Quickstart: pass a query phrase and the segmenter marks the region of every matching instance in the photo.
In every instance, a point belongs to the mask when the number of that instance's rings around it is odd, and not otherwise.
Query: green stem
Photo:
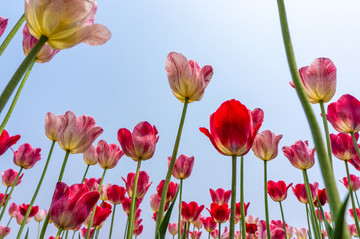
[[[266,224],[267,234],[267,238],[271,238],[270,234],[269,217],[268,203],[267,186],[267,162],[268,161],[264,160],[264,196],[265,206]]]
[[[285,8],[283,0],[277,0],[281,25],[282,32],[287,58],[290,70],[295,88],[300,100],[309,123],[312,134],[313,139],[315,144],[321,171],[325,184],[330,206],[334,214],[335,219],[339,213],[342,204],[340,199],[331,165],[329,159],[328,161],[327,153],[325,149],[319,126],[317,123],[315,115],[308,101],[307,97],[303,88],[296,64],[295,58],[293,50],[287,21]],[[348,230],[344,227],[344,238],[349,238]]]
[[[60,235],[63,230],[63,227],[60,227],[56,236],[55,239],[59,239]]]
[[[354,146],[356,150],[358,156],[360,159],[360,151],[359,147],[357,143],[356,136],[355,138],[354,132],[352,132],[350,133],[353,141]]]
[[[354,193],[357,203],[358,208],[360,209],[360,206],[357,194],[354,190]]]
[[[285,234],[285,238],[287,238],[286,224],[283,211],[282,205],[281,201],[279,202],[281,213],[283,224],[283,226]]]
[[[99,234],[100,230],[100,228],[96,230],[96,234],[95,239],[98,239]]]
[[[41,226],[41,222],[38,222],[38,228],[37,239],[39,239]]]
[[[35,201],[42,184],[44,178],[48,167],[55,143],[57,141],[52,141],[51,147],[46,162],[36,189],[32,198],[30,204],[26,213],[24,217],[24,219],[19,230],[17,235],[17,239],[20,239],[21,235],[26,223],[26,219],[27,220],[29,216],[33,205]],[[40,224],[39,225],[40,227]]]
[[[11,216],[6,226],[7,228],[11,222],[11,220],[14,218],[12,217]]]
[[[310,218],[314,235],[315,238],[317,238],[321,239],[321,232],[319,228],[319,225],[317,221],[317,218],[314,205],[314,201],[312,195],[312,193],[308,177],[307,172],[306,170],[303,170],[303,174],[306,191],[309,206],[310,214]]]
[[[136,207],[137,192],[137,188],[139,175],[141,163],[141,159],[138,159],[138,162],[135,177],[132,191],[131,204],[129,218],[129,222],[127,236],[128,239],[132,239],[133,233],[134,224]]]
[[[178,239],[182,238],[181,237],[181,220],[182,204],[182,192],[183,180],[181,177],[180,182],[180,190],[179,203],[179,207],[178,222]]]
[[[221,223],[219,223],[219,230],[218,239],[221,239]],[[230,238],[230,237],[229,236],[229,238]]]
[[[75,237],[76,230],[75,232],[74,230],[73,234],[72,239],[76,238]]]
[[[31,60],[29,67],[26,72],[24,77],[17,91],[9,109],[8,110],[8,111],[0,126],[0,136],[2,132],[11,116],[17,102],[21,92],[30,73],[32,69],[35,62],[36,58],[35,58]]]
[[[244,196],[244,174],[243,176],[244,169],[243,171],[244,165],[244,156],[241,156],[241,160],[240,175],[240,196],[241,216],[241,225],[243,230],[242,231],[242,238],[246,238],[246,234],[245,215]]]
[[[88,170],[90,166],[91,165],[87,165],[87,167],[83,176],[81,183],[83,183],[86,177]]]
[[[7,198],[5,194],[4,197],[6,197],[5,204],[2,209],[0,217],[0,222],[2,218],[6,209],[7,205],[10,200],[10,198],[17,183],[22,171],[25,168],[21,167],[15,180],[13,185],[12,186],[9,194]]]
[[[89,222],[88,229],[86,234],[85,239],[89,239],[89,237],[91,229],[95,214],[96,210],[97,204],[95,204],[92,211],[91,217]],[[103,172],[102,177],[98,188],[98,192],[100,195],[102,185],[104,180],[105,174],[107,170],[107,168],[105,168]]]
[[[233,154],[235,155],[232,155],[232,181],[231,202],[231,206],[230,223],[230,227],[229,238],[234,238],[235,226],[236,205],[236,181],[237,177],[236,172],[236,163],[237,155]]]
[[[326,112],[324,106],[324,104],[322,100],[319,101],[323,122],[325,133],[327,149],[328,155],[328,159],[330,160],[330,164],[332,168],[333,167],[332,158],[332,153],[330,137],[329,131],[327,118],[326,116]]]
[[[158,233],[158,231],[160,226],[161,220],[162,222],[165,207],[166,199],[167,192],[170,181],[174,166],[177,155],[179,145],[186,114],[189,98],[185,98],[182,114],[178,130],[177,135],[172,154],[171,160],[169,166],[164,184],[160,203],[159,210],[157,217],[156,224],[155,237]]]
[[[124,233],[124,239],[126,239],[127,234],[127,230],[129,222],[129,217],[128,215],[125,228]]]
[[[208,239],[210,239],[211,233],[209,231],[208,235]]]
[[[23,23],[24,23],[25,19],[25,14],[23,14],[13,28],[5,39],[3,43],[1,44],[0,49],[0,56],[1,56],[13,38]]]
[[[309,220],[309,212],[307,203],[305,204],[306,208],[306,212],[307,220],[308,228],[308,232],[309,238],[312,238],[311,229],[310,223]]]
[[[113,227],[114,218],[115,216],[116,204],[114,204],[114,206],[112,214],[111,227],[110,228],[109,239],[111,239]]]
[[[66,230],[65,237],[65,239],[69,238],[68,237],[68,232],[70,231]]]
[[[349,162],[345,161],[346,173],[347,173],[348,185],[351,198],[351,202],[353,211],[353,214],[355,222],[356,227],[358,232],[360,232],[359,221],[357,216],[357,212],[355,204],[354,195],[353,197],[352,183],[351,185],[349,170],[348,163]]]
[[[8,191],[8,189],[11,187],[7,186],[5,191],[4,195],[0,204],[0,209],[2,207],[5,201],[6,195]]]
[[[1,113],[8,100],[21,79],[25,72],[28,68],[31,62],[36,56],[48,39],[47,37],[42,35],[36,44],[25,58],[12,77],[3,91],[0,97],[0,113]]]

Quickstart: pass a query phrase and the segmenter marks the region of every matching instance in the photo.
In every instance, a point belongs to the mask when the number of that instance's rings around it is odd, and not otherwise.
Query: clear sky
[[[165,70],[165,58],[170,51],[179,52],[203,65],[212,65],[214,74],[202,100],[189,105],[180,146],[178,153],[196,157],[192,176],[184,181],[184,202],[195,201],[209,208],[211,202],[209,188],[231,188],[231,158],[219,154],[198,128],[209,127],[209,116],[226,100],[235,98],[251,109],[262,108],[265,114],[264,123],[260,130],[269,129],[276,133],[284,135],[279,147],[288,146],[299,140],[309,140],[310,147],[314,147],[305,117],[294,90],[289,84],[290,77],[281,35],[276,1],[202,1],[126,1],[110,0],[98,2],[97,22],[105,25],[112,31],[112,37],[105,45],[94,47],[82,44],[61,52],[49,63],[35,65],[6,129],[12,134],[21,134],[21,138],[14,150],[23,143],[42,148],[42,160],[32,169],[26,171],[22,183],[16,188],[12,199],[17,203],[29,203],[44,165],[51,143],[46,137],[44,131],[44,118],[46,113],[64,114],[69,109],[77,115],[91,115],[104,130],[98,140],[103,139],[110,143],[117,143],[117,130],[124,127],[131,130],[139,121],[148,121],[158,128],[160,138],[153,158],[143,163],[141,169],[147,171],[153,183],[141,205],[144,230],[140,238],[152,238],[155,225],[149,203],[149,196],[156,192],[156,186],[165,176],[167,169],[167,157],[171,154],[183,105],[173,96],[168,83]],[[356,1],[286,1],[289,24],[298,67],[309,65],[316,57],[329,57],[337,67],[338,84],[333,102],[346,92],[360,98],[360,86],[358,77],[360,44],[360,3]],[[263,186],[263,163],[250,152],[245,158],[245,201],[250,203],[248,213],[264,219]],[[0,89],[4,87],[24,57],[21,44],[22,36],[20,31],[0,59]],[[48,208],[65,152],[57,146],[54,151],[49,171],[36,203],[41,208]],[[268,180],[303,183],[301,171],[293,167],[280,151],[278,157],[268,164]],[[291,191],[283,204],[288,224],[295,227],[306,227],[305,207],[299,203]],[[136,170],[136,163],[124,155],[115,169],[109,170],[104,182],[125,186],[121,178]],[[79,183],[86,168],[81,155],[71,155],[64,176],[64,181],[68,184]],[[0,15],[9,18],[9,26],[1,40],[2,41],[23,12],[23,1],[4,1],[0,10]],[[125,215],[121,209],[116,211],[114,238],[120,237],[125,226]],[[320,189],[324,187],[317,160],[315,166],[309,170],[310,182],[319,181]],[[8,151],[0,160],[0,171],[15,167],[12,162],[12,152]],[[269,198],[270,219],[281,219],[278,205]],[[336,180],[345,176],[344,164],[336,159],[334,165]],[[102,170],[98,165],[89,169],[89,177],[101,177]],[[100,233],[100,238],[107,238],[110,222],[110,217]],[[37,225],[31,220],[30,238],[35,238]],[[9,238],[15,237],[18,226],[12,221],[13,232]],[[313,105],[316,114],[321,123],[319,105]],[[344,185],[337,183],[343,199],[345,193]],[[55,227],[50,225],[48,230],[49,236],[56,233]],[[178,219],[174,212],[171,223]],[[202,216],[210,216],[205,209]],[[360,175],[351,167],[351,172]]]

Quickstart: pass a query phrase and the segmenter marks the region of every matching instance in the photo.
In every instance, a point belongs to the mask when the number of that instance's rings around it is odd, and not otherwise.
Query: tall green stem
[[[5,39],[3,43],[1,44],[0,49],[0,56],[1,56],[9,44],[11,40],[12,40],[16,33],[24,22],[25,20],[25,14],[23,14],[20,18],[16,24]]]
[[[22,90],[29,75],[32,69],[35,62],[36,58],[35,58],[31,60],[29,67],[26,72],[24,77],[17,91],[9,109],[7,113],[0,126],[0,134],[1,136],[2,132],[11,116],[19,97]]]
[[[182,192],[183,180],[181,177],[180,182],[180,190],[179,203],[179,207],[178,222],[178,239],[181,239],[181,220],[182,204]]]
[[[348,162],[346,161],[345,160],[346,174],[347,172],[348,185],[351,198],[351,202],[353,211],[353,214],[355,222],[356,227],[358,232],[360,232],[359,221],[357,216],[357,212],[355,204],[355,202],[353,194],[352,184],[350,178],[349,170],[348,166]]]
[[[327,118],[326,116],[326,112],[325,110],[323,100],[319,101],[323,122],[325,132],[326,142],[327,146],[328,158],[330,161],[331,167],[333,167],[332,160],[332,153],[330,137],[329,131]]]
[[[36,189],[32,198],[29,206],[27,211],[25,215],[22,223],[17,235],[17,239],[20,239],[21,235],[26,223],[26,219],[27,220],[29,216],[33,205],[35,201],[42,184],[44,178],[48,167],[55,143],[57,141],[52,141],[51,147],[46,162]],[[40,224],[39,225],[40,227]]]
[[[354,193],[357,203],[358,208],[360,209],[360,205],[357,194],[354,190]]]
[[[246,231],[245,218],[245,214],[244,197],[244,177],[243,173],[244,163],[244,156],[241,156],[241,160],[240,175],[240,197],[241,215],[241,220],[242,234],[242,238],[246,238]]]
[[[360,150],[358,145],[357,142],[354,132],[352,132],[350,133],[353,141],[354,146],[356,150],[358,156],[360,159]]]
[[[0,204],[0,208],[3,207],[4,201],[5,203],[6,195],[10,187],[8,185],[5,190],[5,191],[4,195]]]
[[[124,232],[124,239],[126,239],[128,226],[129,222],[129,217],[128,215],[127,219]]]
[[[283,226],[285,234],[285,238],[287,238],[287,237],[286,222],[285,222],[283,210],[281,201],[279,202],[281,213],[283,224]]]
[[[12,77],[3,91],[0,97],[0,113],[1,113],[8,100],[16,87],[21,79],[25,72],[28,68],[31,62],[36,56],[48,39],[47,37],[42,35],[36,44],[29,53],[18,68]]]
[[[219,223],[219,227],[218,231],[219,231],[218,235],[218,239],[221,239],[221,223]],[[230,236],[229,238],[231,238]]]
[[[14,217],[10,217],[10,218],[6,226],[7,228],[11,222],[13,218]]]
[[[41,222],[38,222],[38,228],[37,239],[39,239],[41,226]]]
[[[116,204],[114,204],[114,206],[112,214],[111,227],[110,228],[109,239],[111,239],[112,235],[113,226],[115,214]]]
[[[4,197],[6,197],[5,202],[5,204],[2,209],[0,217],[0,222],[2,218],[6,209],[8,203],[10,199],[14,189],[17,183],[22,171],[25,168],[21,167],[15,180],[13,185],[12,186],[9,194],[7,198],[5,194]]]
[[[309,223],[310,219],[309,221],[309,215],[308,204],[307,203],[305,204],[306,208],[306,213],[308,228],[308,232],[309,238],[312,238],[311,230],[310,221]]]
[[[139,175],[141,163],[141,159],[138,159],[138,162],[135,177],[133,187],[131,200],[131,204],[129,218],[129,222],[127,235],[127,239],[132,239],[134,226],[135,214],[136,206],[137,192],[137,188]]]
[[[234,238],[235,226],[236,205],[236,181],[237,177],[236,172],[237,171],[236,164],[237,155],[233,154],[235,155],[232,155],[232,181],[231,186],[232,184],[231,199],[231,206],[230,223],[230,227],[229,238]]]
[[[88,170],[90,166],[91,165],[87,165],[87,167],[83,176],[81,183],[83,183],[86,177]]]
[[[271,238],[270,234],[269,217],[268,203],[267,186],[267,162],[268,161],[264,160],[264,196],[265,206],[266,224],[267,234],[267,238]]]
[[[189,98],[185,98],[182,114],[177,134],[176,140],[174,146],[172,155],[171,159],[167,173],[164,184],[160,203],[159,210],[157,217],[156,224],[155,237],[158,233],[159,228],[161,221],[162,221],[165,207],[166,199],[167,192],[170,181],[174,166],[177,155],[179,145],[186,114],[187,108],[189,102]]]
[[[96,210],[97,204],[95,204],[92,211],[91,217],[89,222],[88,229],[86,234],[85,239],[89,239],[89,237],[91,229],[95,214]],[[107,169],[106,167],[103,172],[101,180],[99,185],[98,192],[100,195],[101,191],[101,190],[104,179]]]
[[[342,204],[340,199],[331,165],[326,152],[320,130],[319,126],[317,123],[315,115],[308,101],[307,97],[303,88],[296,64],[295,58],[293,50],[288,26],[285,8],[283,0],[277,0],[279,12],[281,26],[285,49],[290,70],[295,87],[296,91],[298,95],[309,123],[312,134],[313,139],[315,143],[317,153],[320,165],[322,176],[324,180],[329,201],[330,206],[334,214],[335,219],[339,213]],[[349,238],[348,230],[344,228],[344,233],[343,238]]]
[[[60,235],[63,230],[63,227],[60,227],[56,236],[55,239],[59,239]]]

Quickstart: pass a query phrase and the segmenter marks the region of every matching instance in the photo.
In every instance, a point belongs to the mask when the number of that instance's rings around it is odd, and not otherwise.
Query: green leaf
[[[322,216],[325,226],[328,236],[329,239],[335,239],[334,236],[334,231],[333,229],[327,220],[324,213],[323,209],[319,200],[317,196],[317,201],[320,208],[320,209]]]
[[[183,232],[181,239],[185,239],[186,237],[187,232],[187,228],[188,222],[185,222]],[[178,232],[178,233],[182,233],[180,232],[182,231]]]
[[[334,238],[342,238],[342,236],[344,228],[346,207],[349,200],[349,198],[350,194],[348,194],[344,202],[341,207],[339,212],[336,218],[335,219],[335,227]]]
[[[28,227],[27,230],[27,231],[24,239],[28,239],[29,229]]]
[[[163,219],[161,222],[160,227],[159,225],[159,230],[158,234],[160,239],[165,239],[165,238],[167,227],[168,226],[172,211],[174,206],[179,192],[179,187],[174,198]]]

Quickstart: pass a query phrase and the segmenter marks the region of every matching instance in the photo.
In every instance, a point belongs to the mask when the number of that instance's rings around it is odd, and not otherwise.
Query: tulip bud
[[[172,174],[176,179],[184,179],[188,178],[191,174],[193,168],[194,162],[194,156],[188,157],[182,153],[175,161],[174,168]],[[168,157],[168,166],[169,166],[171,161],[171,157]]]
[[[142,198],[146,193],[148,189],[152,183],[153,182],[149,183],[149,178],[148,174],[144,171],[140,171],[138,180],[136,194],[135,193],[136,198]],[[133,197],[133,190],[134,192],[133,186],[134,188],[135,173],[129,173],[127,176],[127,180],[125,180],[122,176],[122,178],[126,185],[126,189],[129,196],[132,197]]]
[[[46,135],[49,139],[53,141],[57,141],[59,128],[61,128],[61,124],[65,121],[61,118],[65,118],[64,117],[63,115],[56,115],[50,112],[48,112],[45,117],[45,131]]]
[[[6,29],[8,22],[8,18],[7,18],[0,16],[0,37],[1,37]]]
[[[93,145],[91,145],[83,154],[83,158],[84,162],[88,165],[96,165],[98,162],[98,156],[96,151],[96,147]]]
[[[315,162],[314,158],[315,152],[315,148],[313,149],[309,149],[308,146],[308,141],[302,142],[304,141],[298,140],[295,144],[288,147],[289,146],[283,146],[282,150],[284,154],[289,160],[292,165],[297,168],[301,170],[304,170],[309,169],[313,166]]]
[[[30,144],[26,143],[22,145],[21,145],[15,153],[14,151],[14,156],[13,160],[16,165],[25,169],[29,169],[33,167],[36,163],[38,161],[42,158],[41,157],[40,153],[41,149],[39,148],[35,148],[34,150]]]
[[[46,217],[47,213],[44,209],[39,209],[35,216],[34,217],[35,221],[40,222]]]
[[[280,134],[276,136],[274,133],[269,130],[265,130],[256,135],[254,141],[252,148],[253,152],[254,152],[255,156],[262,160],[267,161],[274,159],[277,156],[278,152],[278,146],[280,139],[284,136]]]
[[[287,195],[287,191],[292,185],[292,183],[290,183],[287,187],[286,184],[284,181],[280,181],[276,182],[270,180],[270,181],[267,182],[267,191],[270,197],[276,202],[280,202],[286,199]]]
[[[8,212],[11,218],[12,217],[16,217],[16,213],[17,214],[19,210],[19,206],[15,203],[12,203],[9,208],[8,211]]]
[[[2,172],[2,181],[4,186],[10,187],[14,186],[15,181],[19,173],[12,169],[9,169],[4,172]],[[22,178],[24,174],[22,173],[19,177],[17,182],[15,186],[19,185],[21,182]]]

